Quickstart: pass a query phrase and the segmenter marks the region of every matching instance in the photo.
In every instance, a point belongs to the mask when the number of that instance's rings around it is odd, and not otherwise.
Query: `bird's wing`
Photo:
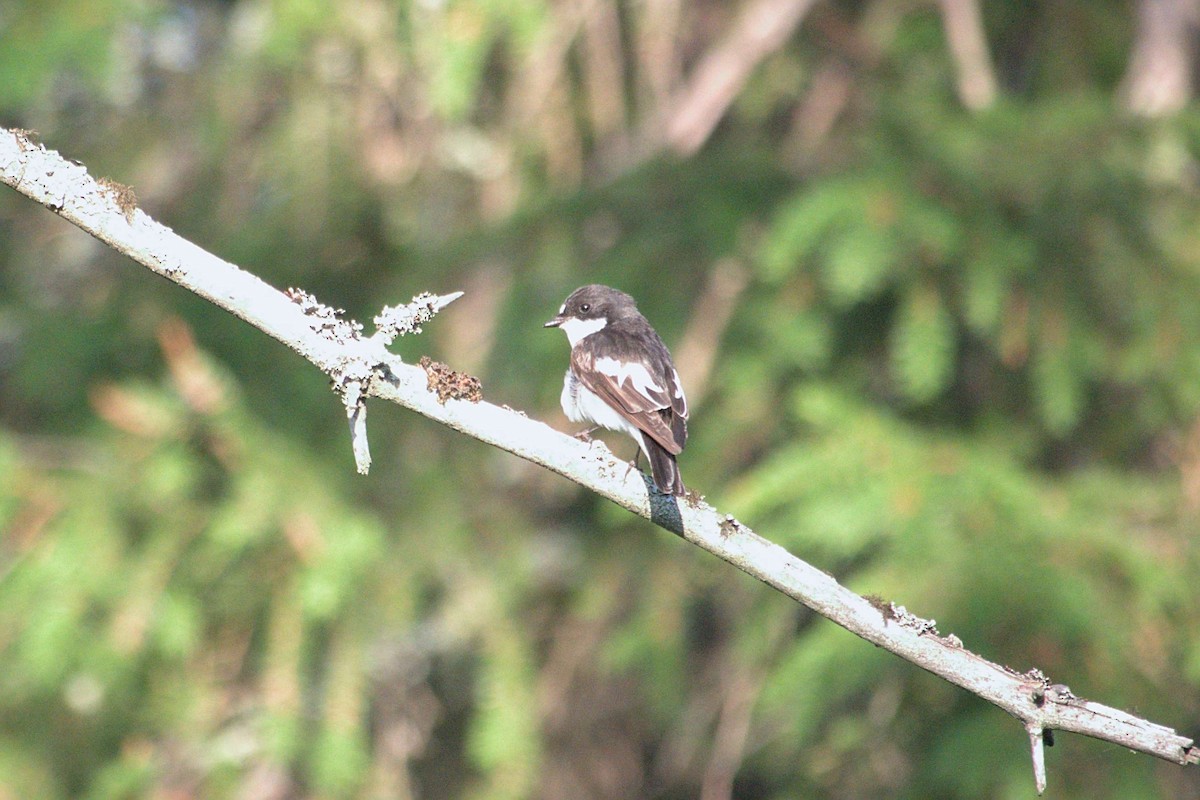
[[[579,346],[572,349],[571,367],[574,374],[585,386],[604,400],[615,410],[652,438],[671,454],[676,455],[682,451],[687,437],[686,424],[687,406],[678,377],[665,346],[660,344],[650,353],[638,353],[616,338],[609,338],[601,352],[612,354],[597,356],[592,347]],[[602,331],[592,336],[601,336],[607,331]]]

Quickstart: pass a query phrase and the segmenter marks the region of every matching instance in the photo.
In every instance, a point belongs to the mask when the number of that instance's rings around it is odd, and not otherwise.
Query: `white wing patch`
[[[595,360],[594,365],[598,371],[612,377],[619,386],[628,380],[632,382],[634,390],[644,397],[653,398],[654,394],[662,394],[664,389],[656,383],[644,365],[639,362],[625,362],[609,357],[603,357]]]
[[[688,414],[687,402],[683,392],[681,381],[677,370],[673,370],[673,379],[675,387],[674,396],[679,399],[682,409],[680,416],[686,418]]]
[[[603,317],[586,320],[572,317],[563,321],[560,326],[568,337],[571,346],[573,347],[580,341],[604,328],[607,324],[607,318]]]

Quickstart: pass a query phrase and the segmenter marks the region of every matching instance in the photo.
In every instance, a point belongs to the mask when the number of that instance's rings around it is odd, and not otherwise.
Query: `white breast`
[[[585,386],[568,370],[564,378],[564,385],[560,400],[565,415],[573,422],[581,422],[600,426],[610,430],[623,432],[633,438],[644,451],[645,447],[640,429],[617,412],[600,397]]]

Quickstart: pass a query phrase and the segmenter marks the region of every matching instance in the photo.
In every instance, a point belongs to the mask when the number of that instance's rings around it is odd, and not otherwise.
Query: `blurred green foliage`
[[[689,487],[859,591],[902,603],[982,654],[1195,736],[1200,703],[1196,522],[1200,508],[1200,183],[1200,126],[1193,110],[1152,122],[1123,113],[1116,98],[1134,29],[1130,8],[1118,2],[983,3],[1001,97],[983,112],[963,111],[935,4],[819,3],[784,47],[760,64],[702,150],[683,158],[652,135],[686,75],[734,22],[740,4],[208,0],[14,2],[0,9],[0,123],[38,130],[44,143],[135,189],[144,209],[204,247],[281,286],[299,285],[361,320],[422,290],[468,294],[398,349],[409,360],[426,353],[482,377],[486,395],[570,430],[556,407],[567,344],[539,326],[577,285],[598,280],[629,290],[675,351],[695,410],[682,468]],[[11,191],[0,192],[0,797],[474,797],[1030,797],[1032,786],[1025,734],[1003,713],[867,644],[702,553],[541,471],[392,408],[372,406],[372,475],[354,476],[341,410],[320,374],[261,333],[135,267]],[[1055,798],[1173,798],[1200,795],[1194,773],[1072,736],[1047,753]]]

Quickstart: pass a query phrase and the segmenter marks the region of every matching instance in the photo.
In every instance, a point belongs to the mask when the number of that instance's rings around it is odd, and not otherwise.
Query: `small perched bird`
[[[565,414],[572,422],[585,422],[630,435],[649,459],[655,485],[661,494],[683,495],[685,490],[675,458],[686,444],[688,408],[680,380],[667,347],[636,306],[633,297],[607,286],[592,284],[575,290],[545,327],[559,327],[566,333],[571,346],[570,366],[565,376],[561,402]]]

